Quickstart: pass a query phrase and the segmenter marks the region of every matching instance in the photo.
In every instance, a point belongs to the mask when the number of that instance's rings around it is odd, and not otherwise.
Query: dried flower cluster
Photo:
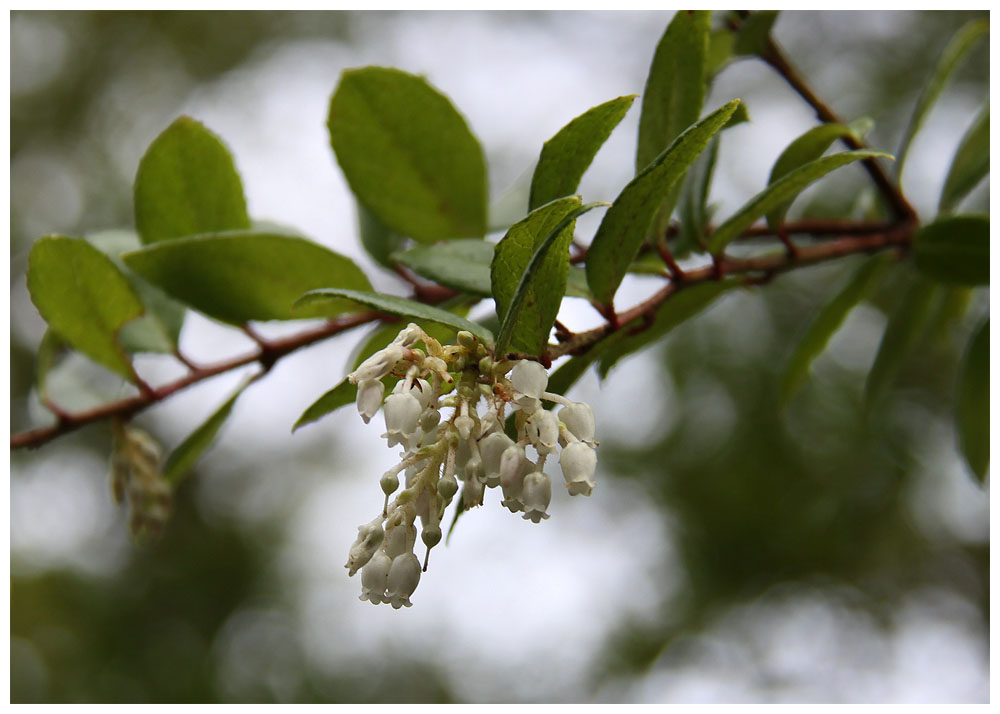
[[[486,488],[501,488],[501,505],[535,523],[547,518],[552,484],[544,469],[547,460],[557,452],[569,495],[590,495],[596,466],[595,420],[590,406],[545,391],[548,379],[544,366],[528,360],[494,360],[485,346],[469,332],[458,332],[457,344],[444,346],[411,323],[386,347],[369,357],[347,378],[358,386],[357,407],[366,424],[382,407],[388,446],[401,446],[401,461],[380,478],[385,498],[381,513],[360,528],[346,565],[351,576],[361,569],[362,600],[408,607],[430,551],[442,539],[441,520],[445,509],[460,491],[460,510],[482,505]],[[419,517],[421,539],[427,550],[422,567],[414,551]],[[513,411],[513,438],[505,431],[509,407]],[[543,408],[543,400],[561,405],[558,413]],[[386,378],[398,380],[385,397]]]

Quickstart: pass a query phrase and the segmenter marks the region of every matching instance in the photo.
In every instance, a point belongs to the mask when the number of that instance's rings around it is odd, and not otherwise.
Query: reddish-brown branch
[[[320,327],[286,338],[267,341],[266,346],[251,354],[238,357],[212,365],[192,369],[190,373],[177,380],[134,396],[99,406],[93,409],[72,414],[61,412],[56,424],[27,431],[11,436],[10,443],[11,448],[37,447],[53,439],[90,423],[114,416],[129,416],[157,403],[192,385],[240,367],[257,362],[267,369],[277,361],[288,354],[357,326],[373,321],[379,317],[377,313],[365,312],[336,319]]]
[[[769,39],[760,58],[773,68],[795,92],[799,94],[814,110],[818,119],[826,123],[843,123],[841,119],[817,96],[794,68],[790,64],[776,43]],[[898,219],[902,221],[913,221],[916,217],[916,213],[897,186],[889,178],[875,159],[870,158],[863,161],[863,166],[887,201]],[[865,148],[865,144],[852,134],[847,134],[840,138],[848,148],[855,150]]]
[[[617,315],[617,326],[609,323],[585,332],[578,333],[557,345],[550,345],[546,356],[551,359],[570,354],[582,354],[621,327],[640,319],[651,318],[658,307],[679,290],[711,280],[718,280],[727,275],[745,274],[752,277],[756,275],[767,280],[781,272],[855,254],[872,253],[891,248],[907,247],[912,236],[912,226],[905,224],[898,228],[878,234],[845,236],[814,245],[797,247],[794,255],[786,251],[776,254],[742,258],[721,256],[706,266],[685,271],[683,282],[672,282],[645,301]],[[636,331],[642,330],[647,321],[637,327]],[[759,282],[758,277],[751,282]]]

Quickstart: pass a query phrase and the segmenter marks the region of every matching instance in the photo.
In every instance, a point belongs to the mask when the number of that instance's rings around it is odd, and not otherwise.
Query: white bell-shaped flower
[[[344,566],[349,569],[349,576],[352,576],[368,562],[382,543],[384,538],[384,533],[381,523],[381,518],[377,518],[371,522],[358,527],[359,535],[349,551],[348,563]]]
[[[412,394],[417,399],[421,406],[422,410],[427,408],[430,404],[434,396],[432,387],[427,380],[418,378],[413,380],[408,393]],[[400,380],[393,389],[392,394],[398,394],[404,393],[404,387],[407,380]]]
[[[462,490],[462,501],[465,509],[470,509],[474,507],[482,505],[485,485],[480,479],[470,477],[465,480]]]
[[[415,526],[400,524],[387,530],[385,535],[383,549],[390,558],[394,558],[401,554],[408,552],[412,552],[415,544],[417,533]]]
[[[394,343],[376,352],[358,366],[356,370],[348,375],[348,380],[355,384],[365,380],[380,379],[391,372],[393,368],[408,352],[407,348],[400,344]]]
[[[500,465],[501,457],[505,450],[514,443],[504,432],[493,432],[479,442],[479,448],[487,486],[496,487],[500,481]]]
[[[417,398],[410,393],[404,394],[392,394],[385,400],[384,413],[388,442],[389,447],[399,444],[405,444],[406,440],[413,435],[417,428],[422,409]]]
[[[379,549],[361,570],[362,593],[360,597],[362,601],[368,600],[373,604],[381,604],[384,600],[385,592],[388,585],[388,578],[393,560],[383,551]]]
[[[529,417],[526,423],[528,438],[539,454],[550,454],[556,452],[559,435],[559,421],[555,414],[547,410],[539,409]]]
[[[521,511],[524,507],[521,498],[525,470],[527,463],[523,447],[515,444],[506,449],[502,454],[500,468],[500,484],[504,495],[504,499],[501,504],[509,509],[512,513]]]
[[[385,601],[396,610],[404,606],[408,607],[412,605],[409,598],[415,590],[420,580],[421,568],[418,558],[411,552],[400,555],[393,559],[388,573],[387,592]]]
[[[525,476],[522,488],[521,501],[524,506],[524,519],[537,523],[541,520],[550,517],[545,511],[549,504],[551,497],[551,482],[549,476],[543,472],[533,471]]]
[[[544,392],[547,385],[548,375],[546,370],[541,364],[528,360],[519,360],[510,373],[510,379],[514,392],[514,401],[526,411],[534,411],[538,407],[540,395]]]
[[[582,441],[592,446],[595,446],[595,419],[592,409],[588,404],[581,402],[576,402],[562,408],[558,413],[558,418],[572,434]]]
[[[561,452],[560,463],[570,495],[582,495],[589,496],[595,484],[593,480],[597,459],[596,453],[593,448],[582,442],[575,442],[566,446]]]
[[[361,381],[358,385],[357,406],[359,413],[366,424],[370,421],[371,417],[375,415],[382,404],[384,392],[384,386],[380,379],[368,379]]]

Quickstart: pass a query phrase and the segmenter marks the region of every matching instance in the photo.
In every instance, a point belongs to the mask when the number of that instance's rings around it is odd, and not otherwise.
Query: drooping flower
[[[595,450],[583,442],[575,442],[566,446],[561,452],[560,463],[570,495],[582,495],[589,496],[595,484],[593,480],[597,459]]]
[[[542,519],[548,519],[549,515],[545,512],[551,498],[551,481],[546,473],[538,471],[533,471],[524,477],[521,500],[524,506],[524,513],[523,518],[538,524]]]
[[[392,560],[387,579],[387,593],[385,601],[395,609],[405,606],[409,608],[412,604],[409,599],[420,581],[421,569],[419,559],[412,552],[399,555]]]

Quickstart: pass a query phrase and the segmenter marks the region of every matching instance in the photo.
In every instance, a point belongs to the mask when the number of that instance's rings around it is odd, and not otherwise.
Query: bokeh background
[[[758,701],[988,701],[989,491],[976,486],[957,453],[951,418],[956,370],[966,338],[989,306],[974,299],[963,318],[927,331],[884,407],[866,419],[861,394],[899,272],[848,320],[815,366],[814,377],[786,411],[775,405],[780,368],[798,335],[856,265],[850,260],[786,275],[762,289],[732,293],[648,352],[623,362],[602,384],[589,373],[569,394],[594,406],[601,441],[598,486],[591,499],[569,499],[556,488],[548,522],[534,526],[489,502],[460,521],[448,547],[438,547],[409,609],[400,612],[358,601],[360,586],[342,567],[356,531],[381,505],[378,477],[394,458],[349,408],[291,435],[290,426],[312,400],[343,377],[358,331],[295,354],[242,396],[218,443],[178,492],[176,512],[162,543],[139,549],[128,539],[125,513],[111,502],[107,477],[110,430],[96,424],[35,451],[11,452],[11,697],[13,701],[645,702]],[[253,217],[290,225],[363,264],[378,289],[403,293],[403,284],[375,267],[358,247],[355,209],[327,142],[326,105],[343,68],[381,63],[424,74],[460,108],[485,147],[498,220],[516,220],[541,143],[573,116],[616,95],[641,92],[652,53],[671,12],[155,12],[14,12],[11,16],[11,430],[20,430],[47,420],[31,391],[33,355],[45,327],[27,297],[23,271],[32,240],[51,231],[73,235],[131,224],[131,182],[144,147],[180,113],[193,115],[223,137],[236,157]],[[974,13],[785,13],[776,23],[775,37],[814,87],[843,117],[873,117],[872,145],[892,151],[922,83],[949,36]],[[811,113],[763,63],[745,59],[730,66],[716,82],[705,108],[742,96],[754,121],[726,132],[712,198],[725,213],[761,189],[774,159],[790,139],[811,125]],[[954,149],[989,90],[986,43],[962,68],[913,146],[903,184],[916,207],[929,218]],[[245,371],[194,387],[137,419],[169,447],[175,445],[234,390]],[[611,200],[632,173],[638,106],[604,147],[580,189],[587,200]],[[192,313],[182,333],[183,350],[208,362],[252,348],[245,337]],[[852,166],[803,197],[793,210],[823,216],[864,201],[865,175]],[[79,363],[59,388],[71,407],[123,395],[123,387]],[[180,374],[168,358],[142,357],[139,370],[155,382]],[[597,324],[594,311],[568,298],[562,317],[575,328]],[[648,280],[625,284],[620,304],[650,292]],[[966,204],[988,211],[988,182]]]

